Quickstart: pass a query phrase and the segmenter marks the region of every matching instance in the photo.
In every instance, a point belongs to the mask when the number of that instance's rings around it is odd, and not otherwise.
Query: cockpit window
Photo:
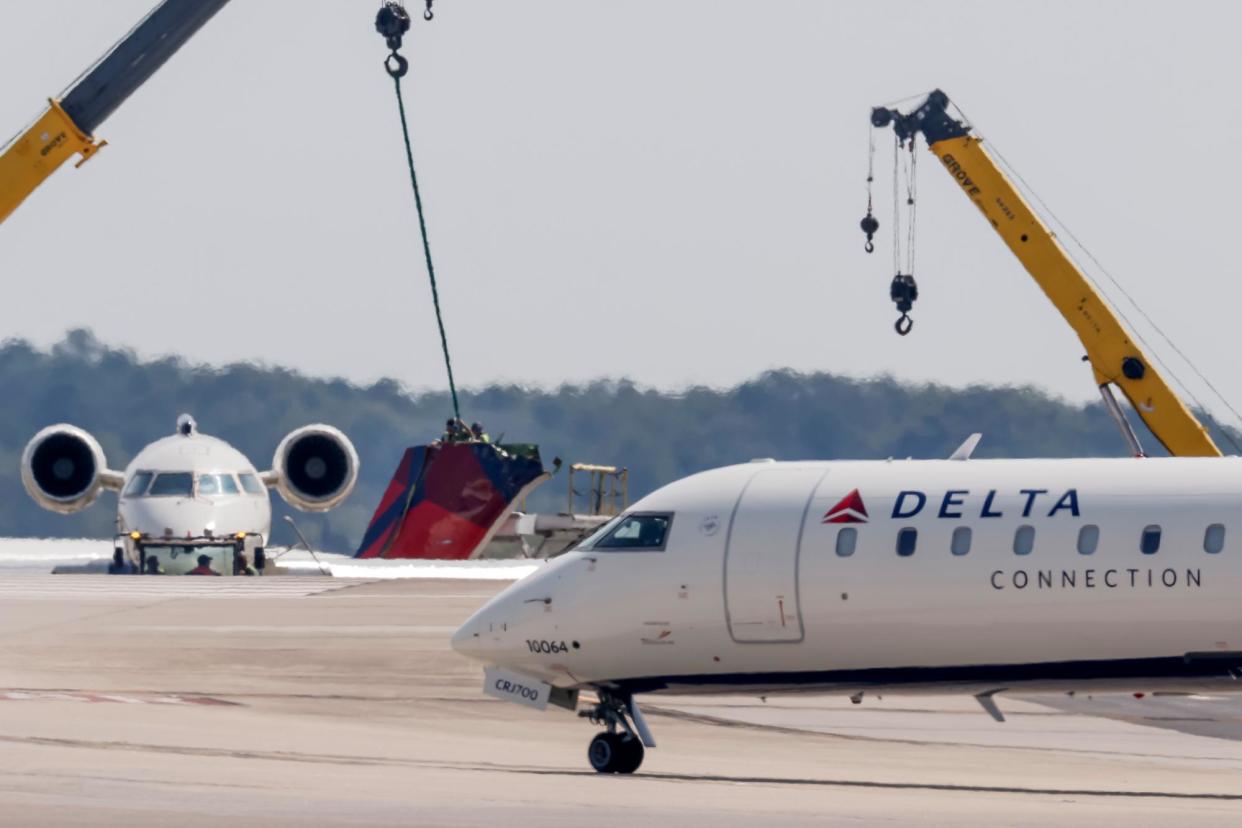
[[[148,486],[154,476],[152,472],[144,471],[140,471],[135,473],[131,478],[122,495],[126,497],[139,496],[145,493]]]
[[[608,533],[593,544],[592,549],[662,551],[665,547],[666,541],[672,518],[672,514],[652,514],[637,513],[622,516]]]
[[[161,473],[156,476],[148,491],[148,496],[177,496],[188,497],[192,495],[193,483],[193,475],[188,472],[172,472],[170,473]]]
[[[266,494],[266,489],[262,482],[253,473],[240,473],[239,478],[242,488],[249,494],[255,495]]]
[[[602,538],[608,535],[616,525],[622,518],[621,516],[615,516],[605,522],[597,528],[577,545],[577,549],[590,549]]]
[[[198,476],[198,495],[218,495],[239,494],[239,489],[231,474],[203,474]]]

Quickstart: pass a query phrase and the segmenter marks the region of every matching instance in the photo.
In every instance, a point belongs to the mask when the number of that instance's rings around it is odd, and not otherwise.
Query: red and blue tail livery
[[[354,556],[360,558],[461,560],[476,557],[511,511],[511,506],[546,478],[536,446],[501,446],[482,442],[421,445],[407,448]]]

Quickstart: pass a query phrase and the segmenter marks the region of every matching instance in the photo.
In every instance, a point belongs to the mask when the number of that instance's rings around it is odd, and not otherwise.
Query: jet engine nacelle
[[[30,496],[43,508],[63,514],[75,513],[91,505],[105,488],[118,489],[123,476],[108,469],[102,447],[87,431],[68,424],[58,424],[42,429],[27,444],[21,460],[21,474],[23,485]]]
[[[354,446],[342,432],[328,425],[316,424],[296,429],[284,438],[276,449],[272,465],[275,487],[283,499],[294,507],[304,511],[326,511],[340,504],[352,492],[358,476],[359,460]]]

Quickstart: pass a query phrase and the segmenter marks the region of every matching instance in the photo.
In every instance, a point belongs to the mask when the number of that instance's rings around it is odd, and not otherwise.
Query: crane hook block
[[[382,5],[377,14],[375,22],[375,27],[378,33],[384,37],[389,48],[394,52],[401,48],[403,35],[408,32],[412,21],[403,6],[395,2],[387,2]]]
[[[860,223],[860,226],[866,237],[865,249],[867,253],[874,253],[874,248],[873,237],[878,230],[880,225],[878,221],[872,214],[869,209],[867,213]]]
[[[894,277],[890,286],[890,296],[901,316],[896,323],[895,327],[898,333],[903,336],[907,335],[912,328],[913,323],[908,314],[918,297],[918,289],[917,284],[912,274],[904,274],[898,273]]]

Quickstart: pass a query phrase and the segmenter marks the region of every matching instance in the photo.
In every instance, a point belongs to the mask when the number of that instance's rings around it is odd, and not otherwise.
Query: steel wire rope
[[[893,228],[892,232],[893,242],[892,248],[893,262],[893,269],[895,274],[901,274],[901,230],[899,192],[899,165],[901,141],[894,135],[892,184]]]
[[[874,165],[876,148],[876,142],[875,138],[876,128],[872,125],[868,125],[868,169],[866,182],[867,198],[867,212],[869,216],[872,212],[873,204]]]
[[[453,372],[448,342],[439,299],[437,282],[428,237],[422,200],[413,158],[411,141],[401,87],[401,74],[389,71],[394,81],[407,162],[414,196],[424,254],[432,295],[435,314],[444,358],[454,414],[454,418],[460,419],[460,410]]]
[[[906,178],[907,202],[907,232],[908,236],[907,245],[907,273],[914,275],[916,252],[917,184],[917,155],[915,151],[915,143],[912,139],[910,145]]]
[[[895,109],[901,104],[907,101],[926,98],[929,93],[925,91],[900,98],[893,99],[880,105],[883,107],[889,109]]]
[[[871,185],[874,179],[874,160],[876,145],[875,138],[876,130],[875,126],[868,124],[868,174],[867,178],[868,188],[869,197],[871,193]]]

